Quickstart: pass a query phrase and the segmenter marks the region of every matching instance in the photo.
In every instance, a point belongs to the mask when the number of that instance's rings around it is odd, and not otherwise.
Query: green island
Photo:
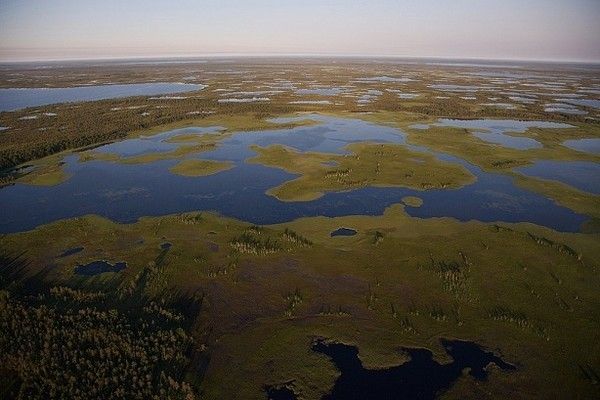
[[[403,198],[402,199],[402,204],[403,202],[406,206],[415,207],[419,207],[423,204],[423,200],[418,197],[412,196],[408,196]]]
[[[185,160],[180,162],[170,169],[170,171],[178,175],[194,177],[195,176],[203,176],[215,174],[232,168],[232,163],[220,162],[208,160],[195,160],[191,159],[189,160]]]
[[[401,145],[361,143],[348,145],[349,156],[317,153],[300,153],[284,146],[277,145],[266,148],[251,147],[259,154],[248,162],[277,167],[301,176],[278,187],[271,189],[269,193],[284,201],[314,200],[327,191],[342,191],[369,186],[399,186],[422,190],[434,188],[455,188],[474,181],[474,177],[462,167],[440,161],[430,154],[412,151]],[[336,167],[331,167],[326,163],[334,163]]]

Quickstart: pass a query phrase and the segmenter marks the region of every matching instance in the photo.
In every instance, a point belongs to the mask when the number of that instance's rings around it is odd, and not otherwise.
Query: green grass
[[[211,175],[233,168],[233,163],[229,162],[223,162],[208,160],[197,160],[184,160],[169,169],[172,173],[179,175],[191,177],[204,176]]]
[[[349,156],[321,153],[302,153],[282,145],[273,145],[265,148],[251,146],[259,154],[247,161],[283,169],[301,176],[272,189],[267,192],[284,201],[308,201],[321,197],[325,192],[338,191],[346,191],[367,186],[390,187],[405,187],[418,190],[424,190],[440,188],[456,188],[472,182],[476,179],[462,166],[440,161],[430,154],[412,151],[401,145],[361,143],[346,146],[351,153]],[[337,164],[334,168],[324,164],[335,160]]]
[[[419,207],[423,204],[423,200],[421,198],[413,196],[407,196],[402,198],[402,203],[403,203],[408,206],[413,207]]]
[[[56,156],[51,156],[44,159],[37,160],[29,164],[28,171],[23,174],[17,174],[14,176],[17,182],[37,186],[55,186],[68,180],[71,176],[63,169],[63,164],[60,157]]]
[[[31,173],[26,175],[18,180],[21,184],[22,183],[39,186],[54,186],[64,182],[70,177],[62,168],[59,164],[50,166],[43,167]]]

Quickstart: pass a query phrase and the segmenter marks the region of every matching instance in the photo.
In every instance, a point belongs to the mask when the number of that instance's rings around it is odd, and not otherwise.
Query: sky
[[[504,59],[587,61],[600,61],[600,0],[239,0],[0,0],[0,61],[107,58],[192,56],[232,54],[299,54]]]

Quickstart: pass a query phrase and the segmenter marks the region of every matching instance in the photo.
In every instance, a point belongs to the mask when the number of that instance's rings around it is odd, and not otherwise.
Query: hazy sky
[[[600,60],[600,0],[296,0],[18,0],[0,0],[0,60],[83,58],[195,55],[218,53],[245,53],[374,55],[577,60]]]

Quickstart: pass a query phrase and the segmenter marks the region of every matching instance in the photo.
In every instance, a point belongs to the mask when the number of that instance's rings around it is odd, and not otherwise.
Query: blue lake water
[[[519,133],[523,133],[532,128],[555,129],[561,128],[564,129],[573,127],[572,125],[561,123],[538,121],[493,120],[491,119],[469,120],[441,119],[434,126],[462,128],[476,131],[472,134],[480,139],[490,143],[499,144],[506,147],[522,150],[542,147],[541,143],[534,139],[525,137],[507,135],[508,132]]]
[[[17,184],[0,188],[0,233],[28,230],[55,220],[90,214],[98,214],[120,222],[132,222],[145,215],[163,215],[187,211],[210,210],[256,224],[281,223],[308,216],[381,215],[388,206],[399,203],[404,196],[417,196],[424,200],[421,207],[405,207],[409,215],[422,218],[450,216],[462,221],[475,220],[490,222],[531,222],[561,231],[578,231],[588,217],[574,212],[541,195],[515,186],[512,178],[506,175],[488,173],[456,157],[433,153],[440,159],[463,165],[477,178],[476,182],[458,189],[440,189],[423,191],[401,188],[363,188],[346,192],[331,192],[316,200],[305,202],[282,202],[264,192],[297,176],[279,169],[247,163],[246,159],[256,154],[248,147],[253,144],[264,145],[283,144],[301,151],[315,151],[343,154],[348,143],[359,141],[385,142],[403,144],[406,136],[399,130],[358,120],[315,115],[275,120],[281,122],[311,118],[320,124],[286,129],[235,133],[222,139],[215,150],[188,156],[194,158],[233,161],[234,168],[210,176],[190,177],[175,175],[168,170],[181,160],[163,160],[142,164],[124,164],[102,161],[79,162],[76,154],[65,157],[65,170],[72,177],[59,185],[48,187]],[[148,139],[142,137],[108,145],[94,150],[136,155],[133,144]],[[213,134],[218,127],[170,131],[163,134],[162,139],[184,133]],[[410,146],[417,151],[429,150]]]
[[[88,101],[136,96],[144,96],[179,93],[201,90],[206,86],[202,85],[181,83],[170,83],[159,82],[155,83],[123,84],[106,85],[86,86],[64,88],[16,88],[0,89],[0,111],[12,111],[24,108],[58,103]]]
[[[580,151],[593,154],[600,154],[600,138],[590,138],[586,139],[568,140],[563,143],[564,146]]]
[[[581,161],[570,161],[566,162],[549,160],[538,160],[532,165],[519,168],[515,170],[525,175],[546,179],[556,180],[584,191],[595,194],[600,194],[600,163]]]
[[[94,150],[99,153],[114,154],[125,157],[131,157],[151,153],[167,152],[177,149],[183,143],[172,143],[167,140],[182,135],[191,135],[216,134],[225,128],[217,127],[191,127],[176,129],[154,135],[143,137],[136,139],[126,140],[105,145]],[[188,144],[194,144],[193,141]]]

